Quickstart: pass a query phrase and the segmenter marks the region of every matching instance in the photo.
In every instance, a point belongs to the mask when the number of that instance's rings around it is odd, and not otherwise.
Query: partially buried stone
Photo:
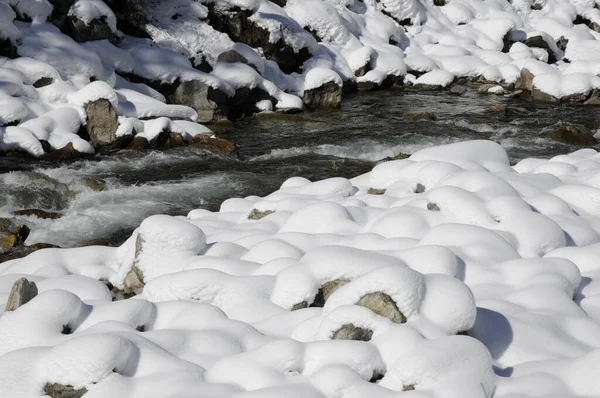
[[[13,285],[9,295],[5,310],[6,312],[10,311],[14,311],[31,300],[37,296],[38,292],[37,285],[33,282],[31,282],[25,278],[19,278]]]
[[[44,387],[44,393],[52,398],[80,398],[87,393],[87,389],[84,388],[80,389],[76,389],[72,386],[55,383],[47,383]]]
[[[388,294],[381,292],[373,292],[364,296],[358,301],[357,305],[367,308],[379,315],[387,318],[396,323],[406,323],[406,318],[398,308],[395,302]]]
[[[373,335],[373,331],[369,329],[356,326],[352,324],[346,324],[336,331],[335,331],[331,337],[332,340],[347,340],[366,341],[370,341]]]

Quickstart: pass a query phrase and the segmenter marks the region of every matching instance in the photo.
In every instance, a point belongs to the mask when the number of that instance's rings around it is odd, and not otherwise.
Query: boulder
[[[44,387],[44,393],[51,398],[80,398],[87,393],[87,389],[83,388],[79,389],[76,389],[72,386],[55,383],[46,383]]]
[[[368,194],[375,195],[381,195],[385,194],[386,190],[387,189],[383,189],[369,188],[368,193]]]
[[[171,132],[165,144],[164,143],[164,147],[169,149],[182,147],[187,145],[181,134],[177,133]]]
[[[70,16],[67,20],[67,27],[69,36],[79,43],[98,40],[107,40],[114,41],[114,36],[112,31],[106,20],[106,16],[100,19],[94,19],[88,24],[74,16]]]
[[[592,146],[597,145],[598,142],[589,129],[583,125],[577,124],[566,124],[564,125],[556,126],[547,134],[551,139],[571,145],[580,146]]]
[[[373,335],[373,331],[369,329],[358,327],[352,324],[345,324],[339,329],[334,332],[331,337],[332,340],[347,340],[366,341],[370,341]]]
[[[54,83],[54,79],[51,77],[41,77],[33,83],[33,87],[37,88],[41,88],[52,84]]]
[[[312,109],[319,108],[337,108],[341,106],[342,96],[342,87],[332,80],[316,88],[305,91],[302,100],[307,107]]]
[[[10,219],[0,218],[0,252],[5,252],[9,250],[23,245],[30,233],[30,229],[26,225],[13,223]]]
[[[211,134],[198,134],[192,138],[190,145],[199,148],[207,149],[214,152],[227,156],[234,157],[238,157],[238,150],[236,144],[230,141],[220,138],[216,137]]]
[[[160,0],[105,0],[104,2],[112,9],[117,19],[117,29],[128,35],[137,37],[150,38],[146,30],[146,26],[151,21],[154,8],[160,4]]]
[[[100,192],[105,190],[107,184],[105,180],[99,178],[89,177],[84,177],[81,181],[83,185],[93,190],[93,191]]]
[[[194,109],[198,114],[198,122],[213,122],[217,117],[218,103],[211,99],[211,95],[216,90],[199,80],[186,81],[178,82],[171,93],[161,91],[168,99],[171,103],[188,106]],[[227,103],[227,96],[221,93],[221,95],[217,95],[225,104]],[[227,114],[227,108],[222,113]]]
[[[560,98],[561,103],[562,102],[569,103],[574,103],[578,102],[582,103],[586,101],[588,99],[589,93],[576,93],[574,94],[568,95]]]
[[[455,85],[450,88],[450,93],[457,95],[461,95],[465,93],[467,90],[467,88],[465,86],[461,85]]]
[[[528,69],[524,68],[520,70],[520,75],[516,83],[515,88],[517,90],[529,91],[530,93],[533,89],[533,80],[534,76]]]
[[[534,87],[532,90],[532,99],[535,101],[545,103],[559,103],[560,101],[559,99],[538,89]]]
[[[340,279],[331,281],[325,283],[320,287],[316,296],[311,306],[312,307],[323,307],[328,299],[336,290],[350,282],[349,280]]]
[[[92,143],[95,147],[99,147],[112,145],[116,139],[116,132],[118,128],[118,120],[116,112],[111,103],[106,99],[99,99],[95,101],[86,103],[84,107],[86,114],[87,121],[86,125],[86,129]]]
[[[367,308],[379,315],[387,318],[396,323],[406,323],[406,318],[399,310],[393,299],[385,293],[381,292],[373,292],[362,297],[357,303],[357,305]]]
[[[26,278],[19,278],[13,285],[10,292],[5,309],[6,312],[10,311],[14,311],[34,298],[38,295],[38,290],[36,284],[27,280]]]
[[[40,209],[26,209],[22,210],[13,211],[13,215],[18,216],[26,217],[30,216],[34,216],[40,219],[57,219],[62,217],[61,213],[45,211]]]
[[[427,210],[432,211],[439,211],[441,210],[439,206],[435,203],[429,202],[427,204]]]
[[[593,90],[590,95],[588,99],[584,102],[584,105],[600,105],[600,90]]]
[[[54,161],[65,161],[82,158],[86,155],[80,152],[75,149],[71,142],[64,147],[60,149],[54,150],[48,153],[46,153],[39,157],[41,160]]]
[[[11,58],[15,58],[19,55],[17,53],[17,49],[10,40],[11,39],[0,39],[0,56]]]
[[[149,145],[148,141],[145,137],[137,136],[136,135],[130,144],[125,147],[126,150],[141,151],[146,151],[149,149]]]
[[[234,50],[228,50],[218,55],[217,60],[217,62],[228,63],[239,63],[248,64],[248,60],[245,57]]]
[[[49,20],[56,26],[63,31],[67,25],[69,11],[75,0],[48,0],[51,5],[53,6],[53,10],[50,16]]]
[[[553,63],[557,61],[556,56],[554,52],[550,46],[540,35],[538,35],[527,38],[523,43],[529,47],[537,48],[541,48],[547,51],[549,56],[548,63]]]

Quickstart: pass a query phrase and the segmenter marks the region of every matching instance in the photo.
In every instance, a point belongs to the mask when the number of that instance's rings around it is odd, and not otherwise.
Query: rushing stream
[[[581,123],[594,130],[600,126],[600,114],[589,107],[582,107],[532,104],[523,100],[492,96],[482,96],[472,92],[459,96],[437,92],[420,92],[383,91],[356,95],[346,98],[340,110],[264,117],[240,122],[228,127],[214,127],[220,135],[237,143],[240,149],[240,160],[224,158],[201,150],[188,148],[160,152],[138,153],[125,152],[61,165],[0,156],[0,217],[10,217],[15,210],[32,208],[60,212],[64,216],[55,220],[42,220],[29,216],[23,220],[33,229],[27,244],[43,242],[68,247],[104,237],[111,244],[121,243],[147,215],[159,213],[185,215],[190,209],[202,207],[217,211],[221,202],[230,197],[254,195],[263,196],[276,189],[287,178],[298,175],[314,180],[337,176],[352,177],[370,170],[376,161],[402,153],[411,153],[424,147],[471,139],[490,139],[502,143],[514,162],[525,157],[548,157],[576,149],[546,139],[547,128],[561,122]],[[407,118],[405,114],[426,111],[436,114],[438,121],[417,121]],[[88,187],[83,181],[89,177],[106,181],[105,190],[97,192]],[[488,109],[495,104],[507,104],[507,113],[493,113]]]

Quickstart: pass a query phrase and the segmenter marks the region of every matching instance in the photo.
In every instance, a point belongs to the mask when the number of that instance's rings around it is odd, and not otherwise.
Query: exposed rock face
[[[309,108],[336,108],[341,106],[342,96],[342,86],[332,81],[330,81],[317,88],[304,91],[303,100],[304,104]]]
[[[531,92],[533,88],[533,80],[534,76],[528,69],[524,68],[522,70],[521,68],[520,76],[515,86],[515,89],[518,90],[528,91]]]
[[[0,253],[16,247],[22,246],[29,235],[30,229],[25,225],[19,224],[15,224],[9,219],[0,218]]]
[[[302,48],[297,54],[292,47],[288,46],[282,38],[275,43],[270,42],[270,32],[249,19],[252,15],[254,11],[233,7],[227,10],[218,9],[211,4],[209,8],[208,20],[210,24],[214,29],[227,34],[235,42],[240,42],[255,48],[261,48],[266,58],[275,61],[283,72],[287,74],[301,71],[303,63],[310,58],[310,53],[307,48]]]
[[[100,99],[83,105],[87,116],[87,121],[86,128],[92,143],[95,147],[108,146],[113,144],[116,139],[116,133],[118,126],[117,114],[112,105],[107,99]]]
[[[352,324],[344,324],[341,328],[334,332],[330,339],[335,340],[347,340],[366,341],[370,341],[373,334],[372,330],[360,327],[357,327]]]
[[[450,93],[457,95],[461,95],[465,93],[467,90],[467,88],[465,86],[461,85],[455,85],[450,89]]]
[[[330,281],[323,284],[320,288],[315,298],[311,307],[323,307],[328,299],[336,290],[350,282],[349,280],[337,279],[339,280]]]
[[[21,278],[13,284],[11,289],[5,309],[6,312],[10,311],[14,311],[34,298],[38,295],[38,290],[36,284],[27,280],[26,278]]]
[[[214,137],[210,134],[199,134],[194,136],[190,145],[195,147],[207,149],[227,156],[238,156],[238,152],[236,144],[232,142],[218,137]]]
[[[262,211],[255,209],[253,209],[250,213],[249,212],[248,219],[253,220],[258,220],[263,218],[266,217],[266,216],[274,213],[274,211],[266,210],[267,211]]]
[[[43,160],[54,161],[64,161],[76,159],[83,157],[85,154],[81,153],[74,148],[71,142],[64,147],[60,149],[54,150],[39,157]]]
[[[87,389],[84,388],[80,389],[75,389],[71,386],[54,383],[47,383],[44,387],[44,393],[52,398],[80,398],[87,393]]]
[[[388,295],[382,292],[373,292],[375,293],[370,293],[362,297],[357,304],[358,305],[368,308],[379,315],[387,318],[396,323],[406,323],[406,318],[399,310],[393,299]]]
[[[551,139],[571,145],[582,146],[591,146],[596,145],[598,141],[587,127],[579,124],[574,124],[570,125],[564,125],[554,128],[548,135]]]
[[[98,40],[113,40],[113,33],[105,19],[94,19],[88,24],[81,20],[71,15],[67,20],[67,28],[69,31],[69,36],[78,42],[84,42]]]

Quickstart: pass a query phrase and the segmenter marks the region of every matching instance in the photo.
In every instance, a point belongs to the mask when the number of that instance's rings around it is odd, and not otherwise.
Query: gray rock
[[[217,60],[218,62],[227,63],[239,63],[248,64],[248,60],[245,57],[234,50],[228,50],[218,55]]]
[[[532,99],[535,101],[545,103],[560,103],[559,99],[549,94],[545,93],[541,91],[536,88],[532,88]]]
[[[29,236],[30,230],[26,225],[14,223],[8,219],[0,218],[0,254],[14,248],[18,247],[23,246],[28,236]]]
[[[266,210],[267,211],[262,211],[255,209],[253,209],[248,216],[248,219],[253,220],[259,220],[269,215],[274,213],[274,211]]]
[[[435,114],[431,112],[425,111],[425,112],[408,113],[404,116],[409,120],[422,121],[437,121],[440,119]]]
[[[467,90],[468,89],[464,86],[460,85],[455,85],[450,89],[450,93],[457,95],[461,95],[465,93]]]
[[[478,89],[478,93],[481,94],[488,94],[489,89],[490,89],[493,87],[495,87],[495,84],[482,84]]]
[[[385,194],[386,190],[387,189],[383,189],[369,188],[368,193],[368,194],[375,195],[381,195]]]
[[[437,204],[430,202],[428,203],[427,204],[427,209],[431,211],[440,211],[440,207]]]
[[[387,318],[396,323],[406,323],[406,318],[399,310],[393,299],[388,295],[382,292],[373,292],[364,296],[358,301],[357,305],[368,308],[379,315]]]
[[[521,68],[520,76],[517,81],[515,86],[515,90],[520,90],[527,91],[531,92],[533,89],[533,80],[534,76],[528,69],[524,68],[522,70]]]
[[[298,303],[294,305],[291,309],[291,311],[296,311],[301,309],[308,308],[308,303],[305,301]]]
[[[326,302],[331,295],[338,289],[350,282],[349,280],[339,279],[324,283],[320,288],[311,306],[312,307],[323,307]]]
[[[87,389],[84,388],[80,389],[75,389],[71,386],[55,383],[47,383],[44,387],[44,393],[52,398],[80,398],[87,393]]]
[[[373,331],[369,329],[354,326],[353,324],[346,324],[332,334],[331,339],[334,340],[347,340],[366,341],[370,341],[372,337]]]
[[[594,137],[589,129],[583,125],[577,124],[564,124],[554,128],[548,135],[553,140],[576,146],[593,146],[598,144],[598,140]]]
[[[134,260],[134,264],[131,269],[126,276],[124,282],[124,291],[125,295],[136,295],[141,294],[145,285],[143,273],[136,265],[143,248],[144,243],[144,239],[140,233],[136,239]]]
[[[6,312],[10,311],[14,311],[34,298],[38,295],[38,290],[36,284],[27,280],[26,278],[21,278],[13,284],[11,289],[5,309]]]
[[[216,117],[217,103],[209,98],[211,87],[198,80],[194,80],[190,81],[184,81],[179,83],[172,94],[168,95],[168,99],[173,103],[188,106],[194,109],[198,114],[198,122],[208,122],[213,121]]]
[[[116,139],[116,132],[118,128],[118,121],[116,112],[110,102],[106,99],[99,99],[85,104],[84,107],[86,113],[87,121],[86,126],[87,132],[93,145],[97,147],[112,145]]]
[[[319,87],[305,91],[303,97],[303,101],[306,106],[313,109],[318,108],[336,108],[341,106],[342,96],[342,86],[340,86],[334,82],[328,82]]]
[[[97,40],[113,40],[113,33],[108,24],[106,18],[93,20],[88,24],[81,20],[73,16],[70,16],[67,21],[69,27],[70,35],[76,42],[85,42]]]

